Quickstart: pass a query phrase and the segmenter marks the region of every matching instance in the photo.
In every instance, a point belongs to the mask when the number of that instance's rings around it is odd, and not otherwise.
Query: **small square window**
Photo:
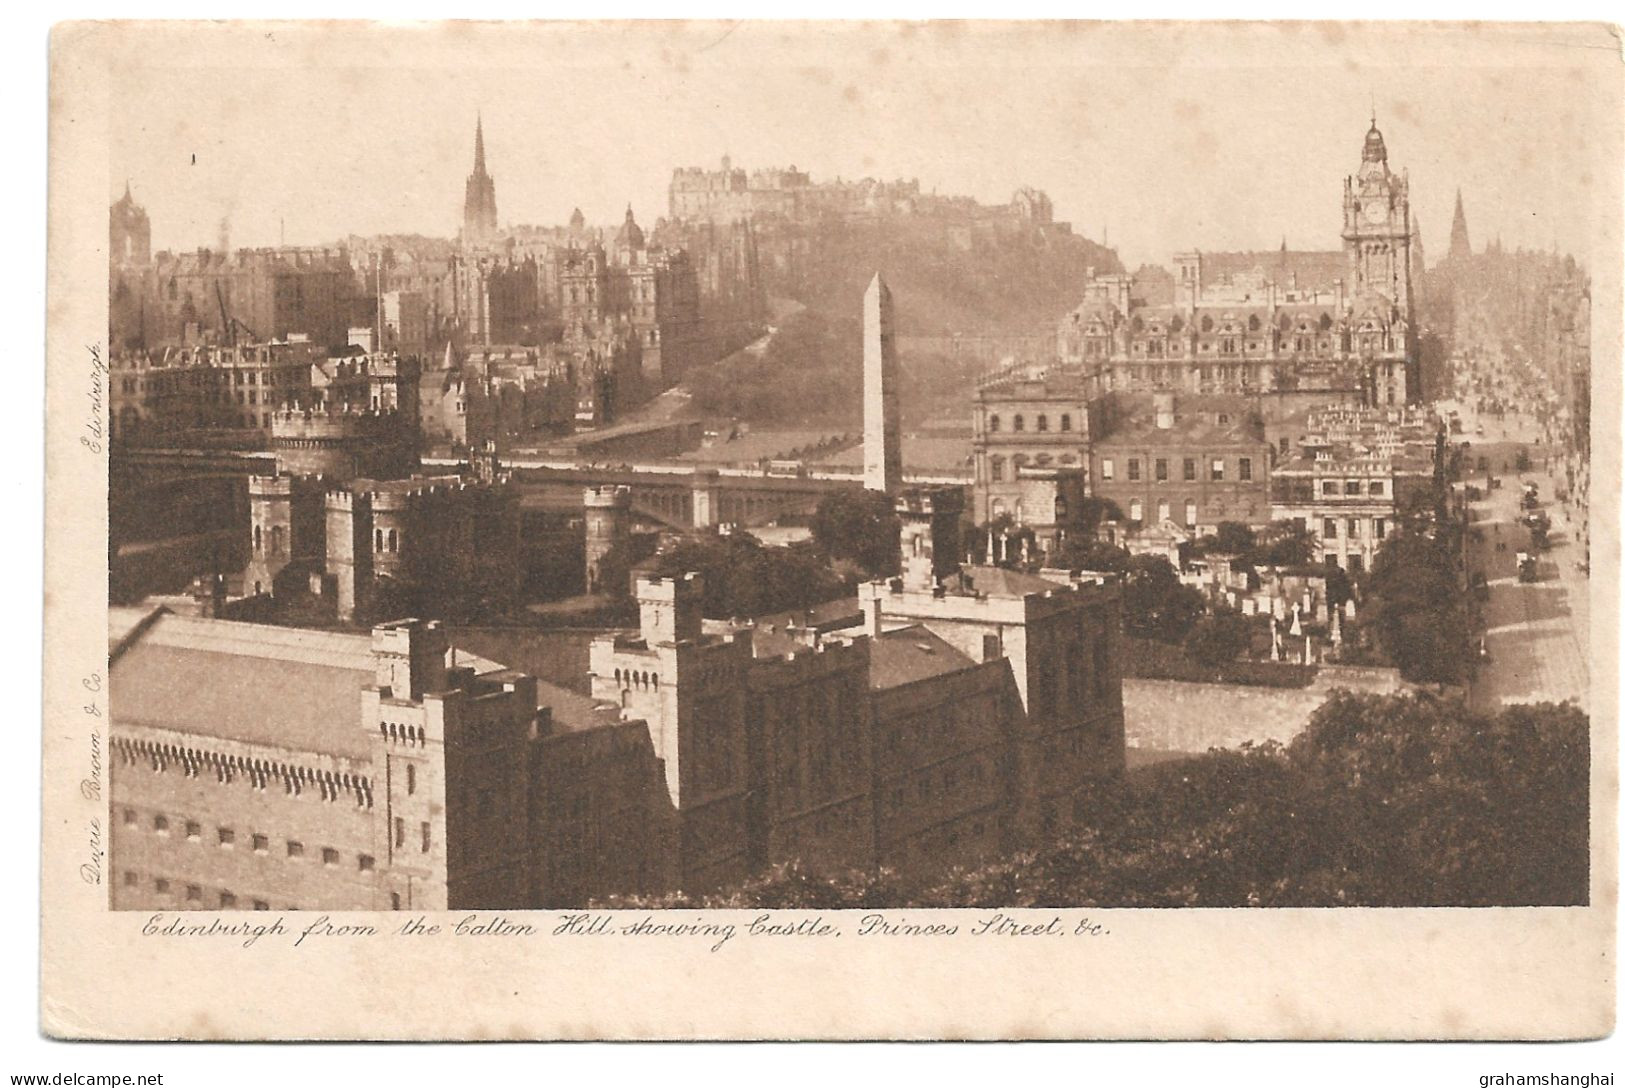
[[[358,856],[358,869],[362,872],[370,872],[374,871],[375,865],[375,859],[369,855],[363,854]]]
[[[218,828],[218,844],[223,847],[229,847],[234,845],[235,837],[234,830],[227,828]]]
[[[339,853],[336,849],[329,847],[324,847],[322,851],[322,859],[324,865],[333,866],[337,865],[339,861]]]
[[[304,854],[304,845],[299,842],[290,840],[286,844],[286,849],[287,857],[292,858],[301,858]]]
[[[169,828],[169,822],[166,815],[156,815],[153,821],[154,831],[160,834],[167,835]]]
[[[186,891],[186,899],[190,902],[198,902],[202,900],[203,893],[201,887],[194,884],[188,884]]]
[[[269,841],[267,836],[263,834],[254,834],[252,837],[252,847],[255,852],[260,854],[264,854],[268,852]]]
[[[189,820],[186,824],[186,835],[189,840],[198,842],[201,838],[201,825],[197,822]]]

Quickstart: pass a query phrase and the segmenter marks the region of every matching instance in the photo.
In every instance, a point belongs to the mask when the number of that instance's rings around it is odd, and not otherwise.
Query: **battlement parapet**
[[[589,508],[629,509],[632,501],[631,487],[624,485],[596,485],[584,489],[584,505]]]
[[[1119,594],[1118,584],[1094,578],[1081,579],[1016,596],[990,595],[977,591],[972,580],[969,592],[948,592],[939,587],[931,591],[906,588],[900,579],[863,583],[858,587],[860,600],[872,608],[877,604],[885,615],[931,620],[998,623],[1024,623],[1050,615],[1115,599]]]
[[[704,593],[704,577],[700,572],[690,571],[677,576],[641,575],[637,582],[637,595],[639,599],[663,603],[692,598]]]

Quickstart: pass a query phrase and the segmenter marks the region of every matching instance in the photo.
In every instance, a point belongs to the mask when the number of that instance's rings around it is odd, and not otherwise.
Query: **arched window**
[[[257,553],[262,551],[262,528],[257,525],[254,527],[253,540],[254,551]]]
[[[1185,502],[1184,512],[1185,516],[1185,526],[1188,528],[1194,527],[1197,517],[1197,504],[1195,500],[1188,498]]]
[[[1003,457],[995,456],[990,459],[990,480],[993,482],[1002,482],[1004,478],[1004,474],[1005,462]]]
[[[273,526],[271,534],[271,554],[278,556],[284,553],[284,528],[281,526]]]
[[[1332,320],[1329,314],[1323,312],[1320,317],[1319,322],[1319,326],[1322,331],[1329,330],[1332,326]]]
[[[398,539],[397,530],[393,529],[388,530],[387,538],[388,550],[392,553],[398,552]]]
[[[1072,422],[1070,414],[1063,413],[1060,417],[1060,430],[1063,432],[1070,432],[1072,428]]]
[[[1039,433],[1046,433],[1048,430],[1048,421],[1047,414],[1041,413],[1036,417],[1036,428]]]
[[[1018,471],[1027,464],[1027,457],[1022,454],[1013,455],[1012,462],[1013,468]]]
[[[1137,521],[1141,521],[1143,510],[1141,501],[1137,499],[1131,501],[1130,506],[1130,520]]]
[[[382,528],[375,529],[375,553],[381,553],[384,549],[384,537]]]
[[[1018,414],[1014,417],[1013,424],[1013,429],[1017,432],[1023,432],[1025,429],[1025,420],[1023,415]]]
[[[989,416],[988,427],[989,433],[996,433],[1000,431],[1001,427],[1001,422],[1000,417],[996,414]]]

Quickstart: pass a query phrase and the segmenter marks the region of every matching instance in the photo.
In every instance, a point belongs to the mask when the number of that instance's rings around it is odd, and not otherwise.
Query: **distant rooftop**
[[[870,683],[871,690],[884,690],[974,667],[978,663],[922,625],[912,625],[884,633],[872,643]]]

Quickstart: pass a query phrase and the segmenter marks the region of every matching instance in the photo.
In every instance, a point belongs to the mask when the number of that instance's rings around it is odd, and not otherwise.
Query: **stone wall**
[[[1127,678],[1122,681],[1127,747],[1142,752],[1176,752],[1198,754],[1214,747],[1234,748],[1245,742],[1290,741],[1306,727],[1311,716],[1333,689],[1342,688],[1370,694],[1393,694],[1405,689],[1396,670],[1322,665],[1313,683],[1303,688],[1279,688]]]

